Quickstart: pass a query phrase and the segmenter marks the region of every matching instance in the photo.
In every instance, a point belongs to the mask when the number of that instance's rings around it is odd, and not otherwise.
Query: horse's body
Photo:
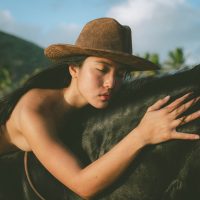
[[[67,130],[70,134],[66,134],[60,137],[66,144],[80,159],[85,165],[97,159],[111,148],[137,125],[146,111],[147,107],[151,105],[157,100],[167,95],[171,95],[171,101],[176,98],[190,91],[194,91],[194,96],[200,95],[200,65],[190,70],[177,73],[173,75],[166,75],[162,77],[146,78],[140,80],[127,82],[113,100],[109,107],[103,110],[84,109],[80,111],[80,114],[73,117],[71,125]],[[99,195],[96,199],[109,200],[182,200],[191,199],[193,200],[200,199],[200,141],[182,141],[172,141],[144,148],[126,171],[114,184]],[[51,200],[79,199],[79,197],[67,189],[48,173],[30,152],[27,159],[29,175],[35,188],[47,200]],[[39,199],[32,190],[23,171],[20,177],[22,178],[22,187],[17,191],[23,190],[23,198],[27,200]],[[180,132],[200,133],[200,118],[178,128]],[[200,109],[200,103],[198,102],[184,114]],[[11,176],[7,179],[12,181]]]

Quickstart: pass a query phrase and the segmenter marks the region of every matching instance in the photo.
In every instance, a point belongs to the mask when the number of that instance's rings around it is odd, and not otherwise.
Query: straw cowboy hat
[[[80,55],[84,55],[100,57],[104,57],[120,63],[124,65],[127,69],[131,71],[136,70],[153,70],[160,69],[156,65],[145,59],[132,55],[132,47],[131,30],[129,26],[122,25],[113,18],[100,18],[91,21],[86,24],[83,28],[79,36],[74,45],[68,44],[55,44],[51,45],[45,49],[45,54],[50,60],[57,61],[64,60],[71,56]]]

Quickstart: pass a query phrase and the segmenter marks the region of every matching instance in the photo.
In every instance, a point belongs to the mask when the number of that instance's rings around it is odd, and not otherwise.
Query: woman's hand
[[[135,135],[136,136],[137,136],[144,145],[161,143],[162,142],[174,139],[188,139],[192,140],[195,139],[199,139],[199,135],[195,134],[190,134],[177,132],[176,129],[179,126],[189,122],[195,119],[200,117],[200,111],[195,112],[189,115],[183,117],[177,118],[179,116],[185,111],[192,105],[197,102],[200,98],[200,97],[194,98],[186,103],[182,104],[185,99],[191,94],[189,93],[177,99],[170,104],[162,108],[161,107],[166,104],[170,97],[168,96],[164,98],[159,100],[147,109],[147,111],[139,124],[133,131]]]

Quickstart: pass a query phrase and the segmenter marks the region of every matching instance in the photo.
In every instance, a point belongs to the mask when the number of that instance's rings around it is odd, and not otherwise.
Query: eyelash
[[[106,73],[108,71],[105,69],[98,69],[97,67],[97,70],[103,73]]]
[[[121,72],[117,74],[117,77],[124,78],[125,76],[125,72]],[[96,69],[102,73],[106,73],[108,71],[105,69],[98,69],[98,68]]]

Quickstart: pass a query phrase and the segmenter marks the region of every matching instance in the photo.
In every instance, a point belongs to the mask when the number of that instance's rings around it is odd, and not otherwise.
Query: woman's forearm
[[[74,180],[80,187],[79,187],[81,191],[79,191],[80,194],[87,199],[89,199],[96,194],[101,191],[112,183],[121,175],[131,162],[136,156],[139,151],[145,146],[140,140],[139,138],[135,136],[134,131],[132,131],[109,151],[97,160],[92,163],[79,172]]]

